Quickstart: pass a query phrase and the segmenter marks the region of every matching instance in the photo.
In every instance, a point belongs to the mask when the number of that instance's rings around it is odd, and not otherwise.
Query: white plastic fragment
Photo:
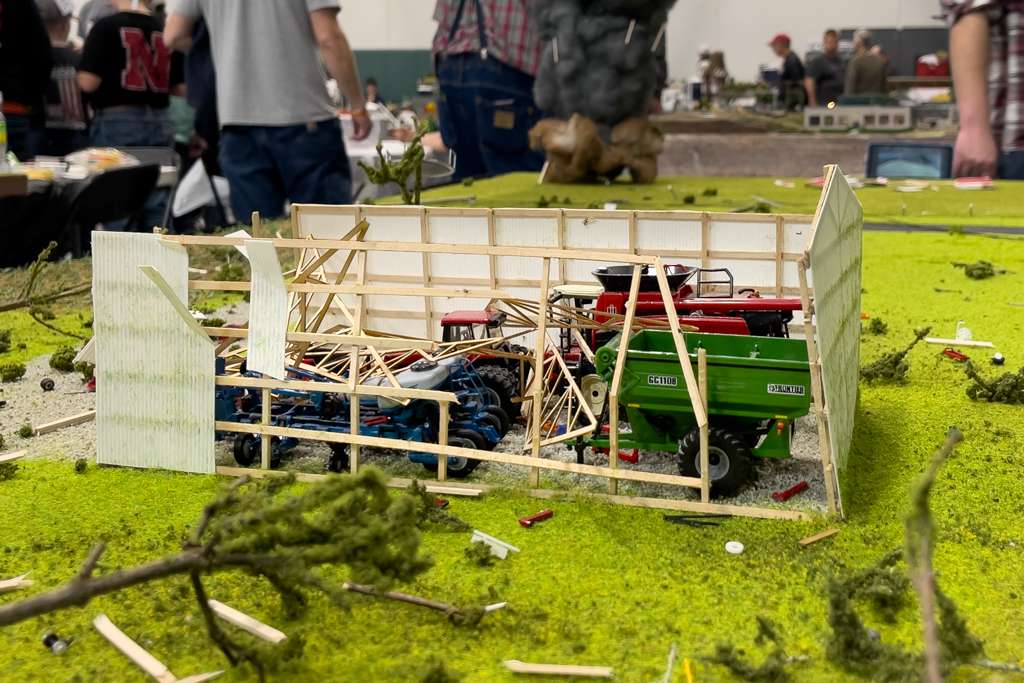
[[[9,592],[22,589],[31,586],[34,582],[31,580],[26,578],[30,572],[27,572],[19,576],[4,580],[0,580],[0,593]]]
[[[518,548],[478,530],[474,530],[471,539],[471,543],[485,543],[490,547],[492,555],[504,560],[508,557],[509,552],[519,552]]]
[[[728,553],[736,555],[742,554],[745,550],[745,546],[741,542],[735,541],[730,541],[725,544],[725,549]]]
[[[493,612],[504,608],[508,605],[507,600],[503,602],[495,603],[484,607],[484,612],[487,613]]]

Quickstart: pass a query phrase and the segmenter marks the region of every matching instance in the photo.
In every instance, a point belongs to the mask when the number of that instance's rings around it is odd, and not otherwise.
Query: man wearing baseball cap
[[[783,67],[780,75],[779,92],[780,100],[788,110],[795,110],[803,107],[806,102],[806,94],[803,83],[805,76],[805,70],[802,61],[791,49],[791,39],[786,33],[779,33],[772,38],[769,45],[777,56],[783,59]]]

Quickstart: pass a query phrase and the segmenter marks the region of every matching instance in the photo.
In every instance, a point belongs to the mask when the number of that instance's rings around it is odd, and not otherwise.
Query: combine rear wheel
[[[513,403],[513,399],[518,393],[518,382],[515,375],[507,369],[493,365],[484,365],[476,368],[476,369],[485,386],[497,393],[500,401],[500,407],[510,417],[518,414],[518,404]]]

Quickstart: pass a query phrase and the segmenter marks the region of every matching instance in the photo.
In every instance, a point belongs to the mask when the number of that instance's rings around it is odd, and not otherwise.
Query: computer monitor
[[[866,176],[870,178],[874,177],[928,179],[947,179],[952,177],[953,146],[946,144],[895,142],[871,143],[869,147],[866,168]]]

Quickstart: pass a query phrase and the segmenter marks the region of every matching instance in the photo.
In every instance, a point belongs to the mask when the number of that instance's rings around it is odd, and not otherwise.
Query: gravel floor
[[[19,381],[0,385],[0,399],[8,402],[0,411],[0,429],[6,441],[5,450],[28,449],[28,457],[70,459],[95,456],[95,425],[91,422],[29,439],[18,438],[16,431],[25,423],[38,425],[95,408],[95,394],[86,393],[80,375],[60,373],[49,368],[47,356],[28,362],[26,376]],[[793,445],[794,457],[788,460],[759,463],[757,481],[726,502],[738,504],[783,507],[808,511],[825,511],[826,505],[822,471],[817,453],[818,444],[816,422],[809,416],[798,420]],[[514,488],[528,486],[528,469],[520,466],[483,462],[466,481]],[[315,473],[324,472],[330,453],[329,447],[319,442],[304,442],[285,455],[283,466],[290,470]],[[376,465],[396,476],[427,478],[432,476],[422,466],[411,462],[400,453],[369,448],[362,451],[362,463]],[[607,489],[607,480],[599,477],[552,471],[542,471],[542,484],[548,488],[604,493]],[[697,491],[667,485],[622,481],[619,488],[622,495],[697,499]],[[637,464],[620,462],[620,468],[671,474],[679,474],[674,454],[643,451]],[[500,452],[521,454],[526,430],[517,424],[496,448]],[[800,481],[807,481],[811,488],[783,505],[773,502],[769,494],[789,487]],[[218,443],[216,450],[217,465],[236,466],[230,439]],[[543,457],[570,462],[575,462],[575,451],[556,445],[543,448]],[[607,465],[607,457],[588,452],[585,457],[588,464]],[[45,376],[55,380],[56,390],[43,393],[39,383]]]
[[[28,457],[44,457],[62,459],[72,459],[85,456],[95,456],[95,426],[92,422],[70,427],[43,435],[26,439],[17,436],[18,429],[26,423],[36,426],[87,411],[95,408],[95,394],[87,391],[79,373],[61,373],[49,367],[49,356],[42,356],[27,363],[25,376],[18,381],[0,384],[0,400],[7,402],[0,410],[0,430],[6,443],[3,450],[28,450]],[[51,378],[55,383],[55,390],[43,392],[40,383],[43,378]]]

